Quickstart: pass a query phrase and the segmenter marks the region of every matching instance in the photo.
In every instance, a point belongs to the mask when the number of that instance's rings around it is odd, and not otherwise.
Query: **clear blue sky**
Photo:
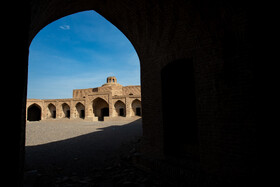
[[[118,82],[123,85],[140,85],[140,64],[137,54],[129,40],[112,24],[103,17],[94,11],[86,11],[64,17],[48,25],[37,34],[30,45],[28,80],[28,89],[27,98],[47,99],[72,98],[72,89],[78,89],[98,87],[105,83],[107,76],[116,76]]]

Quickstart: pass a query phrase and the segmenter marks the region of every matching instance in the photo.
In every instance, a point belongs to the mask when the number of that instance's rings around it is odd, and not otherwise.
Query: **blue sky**
[[[72,98],[72,89],[78,89],[98,87],[105,83],[107,76],[116,76],[118,82],[123,85],[140,85],[140,64],[137,54],[129,40],[112,24],[100,15],[94,11],[86,11],[64,17],[48,25],[37,34],[30,45],[29,58],[28,85],[28,89],[27,98],[47,99]]]

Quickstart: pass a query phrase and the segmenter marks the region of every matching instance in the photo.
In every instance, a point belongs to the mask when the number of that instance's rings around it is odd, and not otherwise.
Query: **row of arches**
[[[78,102],[75,106],[71,112],[71,107],[66,102],[59,106],[62,107],[58,110],[60,110],[59,116],[57,116],[57,108],[53,103],[49,103],[46,108],[45,114],[45,118],[47,119],[66,118],[70,119],[71,118],[76,118],[85,119],[86,110],[85,105],[80,102]],[[109,105],[104,99],[98,98],[92,102],[92,106],[93,107],[88,110],[93,112],[93,116],[98,118],[99,121],[103,121],[105,116],[110,116],[109,109]],[[27,108],[27,120],[30,121],[38,121],[42,119],[42,115],[43,115],[41,106],[35,103],[34,103]],[[112,112],[112,116],[117,117],[115,116],[127,117],[127,107],[126,105],[123,101],[119,100],[114,103],[113,111]],[[141,101],[137,99],[135,99],[128,108],[131,108],[132,113],[131,116],[141,116]]]

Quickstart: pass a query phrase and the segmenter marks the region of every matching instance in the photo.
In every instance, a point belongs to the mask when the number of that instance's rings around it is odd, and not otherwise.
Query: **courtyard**
[[[48,120],[32,122],[27,122],[26,127],[25,186],[65,186],[70,185],[80,186],[98,184],[102,186],[106,183],[112,184],[111,179],[115,179],[114,174],[118,177],[117,183],[121,184],[130,182],[132,180],[124,179],[130,175],[125,171],[127,171],[142,183],[147,181],[146,174],[130,165],[127,161],[123,162],[126,166],[122,165],[119,159],[128,159],[130,155],[137,154],[137,142],[139,143],[142,132],[142,119],[137,117],[115,121],[93,122],[89,122],[82,120],[71,120],[67,119],[55,120]],[[120,173],[126,176],[119,176]]]

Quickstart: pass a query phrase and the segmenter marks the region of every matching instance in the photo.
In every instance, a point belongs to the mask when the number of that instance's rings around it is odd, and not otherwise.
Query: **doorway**
[[[142,108],[138,107],[136,109],[136,116],[141,116],[141,109]]]
[[[83,119],[85,118],[85,110],[82,109],[79,114],[80,116],[79,117]]]
[[[124,108],[120,108],[119,111],[119,116],[123,116],[124,118]]]
[[[103,108],[101,110],[101,116],[99,117],[99,121],[104,121],[104,118],[105,116],[109,116],[109,108],[107,107]]]
[[[32,105],[28,107],[27,116],[27,120],[30,121],[40,121],[41,119],[41,109],[38,105],[34,104],[32,104]]]
[[[70,118],[70,110],[67,110],[66,113],[66,118]]]

